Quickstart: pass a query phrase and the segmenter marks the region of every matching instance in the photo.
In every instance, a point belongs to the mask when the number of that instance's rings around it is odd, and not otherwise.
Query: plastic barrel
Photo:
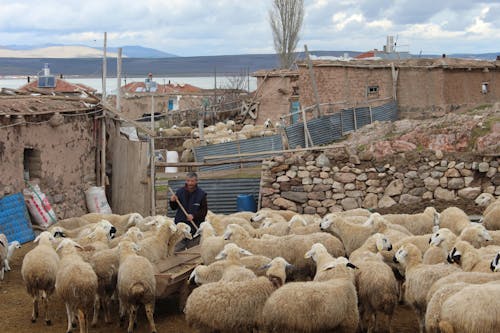
[[[167,163],[178,163],[179,161],[179,155],[177,151],[167,151],[166,154],[166,159]],[[178,168],[176,167],[165,167],[165,172],[168,173],[176,173],[178,172]]]
[[[237,197],[237,210],[238,212],[243,211],[247,211],[256,212],[257,210],[256,202],[254,197],[253,194],[239,194]]]

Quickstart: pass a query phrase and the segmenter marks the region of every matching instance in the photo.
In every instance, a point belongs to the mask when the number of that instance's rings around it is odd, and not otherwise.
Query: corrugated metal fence
[[[365,107],[345,109],[338,112],[332,115],[324,116],[307,121],[307,125],[314,145],[322,145],[331,143],[342,138],[345,133],[352,131],[376,121],[393,121],[397,120],[398,114],[396,101],[392,101],[388,103],[377,107]],[[256,138],[194,148],[195,161],[202,162],[208,156],[248,153],[255,153],[264,151],[283,150],[282,140],[280,135],[273,136]],[[296,123],[285,128],[290,148],[295,148],[298,146],[305,147],[304,128],[304,123]],[[224,165],[200,167],[200,171],[207,171],[224,170],[238,168],[239,164],[228,164]],[[267,157],[271,154],[255,155],[254,157]],[[247,162],[246,166],[253,165]]]
[[[229,214],[237,211],[237,198],[238,194],[252,194],[257,201],[258,197],[260,184],[260,178],[240,178],[236,179],[200,179],[198,184],[207,194],[208,207],[212,212],[220,214]],[[185,180],[169,180],[167,185],[174,189],[184,186]],[[175,211],[172,211],[169,207],[167,216],[172,217],[175,215]]]
[[[395,101],[391,102],[381,106],[376,107],[372,107],[370,113],[370,107],[366,107],[345,109],[332,115],[324,116],[308,121],[307,124],[314,145],[323,145],[341,139],[345,133],[352,131],[376,121],[393,121],[397,120],[397,105]],[[304,131],[304,127],[303,123],[298,123],[285,128],[289,143],[291,149],[299,145],[305,148]]]
[[[275,135],[271,136],[261,137],[218,144],[196,147],[194,150],[195,161],[199,162],[203,162],[206,157],[211,156],[247,153],[255,153],[269,151],[282,150],[283,147],[281,135]],[[224,165],[200,167],[200,171],[211,171],[224,170],[238,168],[239,164],[226,164]],[[272,154],[264,154],[253,156],[254,157],[268,157]],[[257,165],[261,163],[246,163],[245,166]],[[211,161],[219,161],[225,159],[211,159]]]

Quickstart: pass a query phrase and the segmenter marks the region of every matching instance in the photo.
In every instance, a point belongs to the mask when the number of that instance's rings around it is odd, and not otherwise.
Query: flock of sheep
[[[473,223],[461,209],[452,206],[439,213],[432,206],[417,214],[392,214],[382,215],[361,209],[329,214],[323,217],[297,214],[289,211],[262,210],[254,214],[243,212],[225,216],[209,214],[199,230],[201,234],[200,249],[203,262],[192,271],[189,281],[197,285],[187,299],[184,311],[189,325],[203,332],[251,332],[257,330],[268,332],[382,332],[391,331],[391,323],[397,304],[403,302],[413,308],[420,325],[420,332],[496,332],[500,326],[499,308],[500,288],[500,247],[500,199],[486,207],[481,223]]]
[[[495,332],[499,326],[500,271],[500,199],[485,208],[482,223],[472,223],[463,211],[452,206],[439,213],[432,206],[417,214],[380,214],[361,209],[329,214],[323,217],[263,209],[256,213],[242,212],[229,215],[208,214],[195,235],[200,237],[200,252],[203,263],[193,270],[188,282],[197,286],[186,299],[184,311],[189,326],[204,332],[251,332],[255,330],[270,332],[358,332],[377,332],[390,331],[392,319],[398,302],[404,302],[414,309],[422,332]],[[55,291],[67,309],[68,333],[79,323],[80,332],[87,332],[87,321],[93,310],[92,325],[97,325],[101,306],[106,324],[111,321],[110,305],[113,299],[118,299],[120,320],[124,323],[128,314],[128,332],[133,332],[138,306],[143,304],[152,332],[156,332],[154,318],[156,263],[175,254],[175,245],[185,238],[191,238],[191,228],[185,223],[176,224],[164,216],[143,217],[136,213],[121,215],[93,213],[61,221],[34,239],[37,246],[24,256],[21,271],[28,292],[33,298],[32,322],[36,321],[39,314],[39,305],[43,307],[46,323],[50,325],[49,298]],[[19,243],[8,243],[4,235],[0,235],[1,274],[9,270],[8,259]]]
[[[120,322],[124,323],[128,314],[128,332],[133,332],[138,306],[144,305],[151,331],[156,332],[153,316],[154,312],[156,283],[155,276],[157,272],[156,263],[174,254],[175,245],[185,238],[191,238],[191,228],[185,223],[174,224],[173,221],[163,216],[143,217],[136,213],[125,215],[103,214],[92,213],[83,216],[62,220],[48,230],[39,234],[34,241],[37,245],[24,256],[21,269],[21,273],[28,293],[33,299],[32,322],[36,322],[39,315],[39,306],[43,307],[45,323],[50,326],[49,298],[55,292],[64,303],[67,314],[67,332],[71,332],[78,322],[81,332],[87,332],[87,322],[93,309],[92,326],[98,325],[99,308],[103,308],[105,323],[111,323],[110,306],[113,298],[118,298],[120,307]],[[2,252],[2,261],[7,269],[9,255]],[[0,237],[0,250],[7,242],[3,233]],[[13,242],[9,247],[15,248],[17,244]]]

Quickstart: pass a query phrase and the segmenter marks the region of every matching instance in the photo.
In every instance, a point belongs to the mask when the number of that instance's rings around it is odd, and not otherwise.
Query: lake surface
[[[159,84],[165,84],[169,83],[178,84],[189,84],[204,89],[213,89],[215,84],[214,77],[158,77],[152,79]],[[72,83],[81,83],[96,89],[100,92],[102,92],[102,78],[70,77],[65,78],[65,80]],[[0,88],[6,88],[17,89],[26,84],[27,82],[27,77],[19,78],[20,77],[11,78],[4,78],[6,77],[0,79]],[[118,84],[116,78],[108,78],[106,81],[106,91],[108,95],[116,94]],[[234,77],[222,76],[217,78],[217,88],[226,88],[231,86],[230,81],[234,81]],[[254,77],[250,77],[249,80],[245,78],[245,87],[242,89],[247,89],[248,81],[250,86],[250,91],[256,90],[257,84],[257,79]],[[124,85],[131,82],[143,82],[145,78],[122,78],[121,84]]]

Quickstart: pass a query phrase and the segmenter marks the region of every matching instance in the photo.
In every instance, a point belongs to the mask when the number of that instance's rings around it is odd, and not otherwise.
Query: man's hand
[[[173,201],[177,202],[178,200],[178,198],[175,194],[170,197],[170,201],[175,202]]]
[[[193,222],[194,217],[193,216],[192,214],[188,214],[187,217],[188,221]]]

